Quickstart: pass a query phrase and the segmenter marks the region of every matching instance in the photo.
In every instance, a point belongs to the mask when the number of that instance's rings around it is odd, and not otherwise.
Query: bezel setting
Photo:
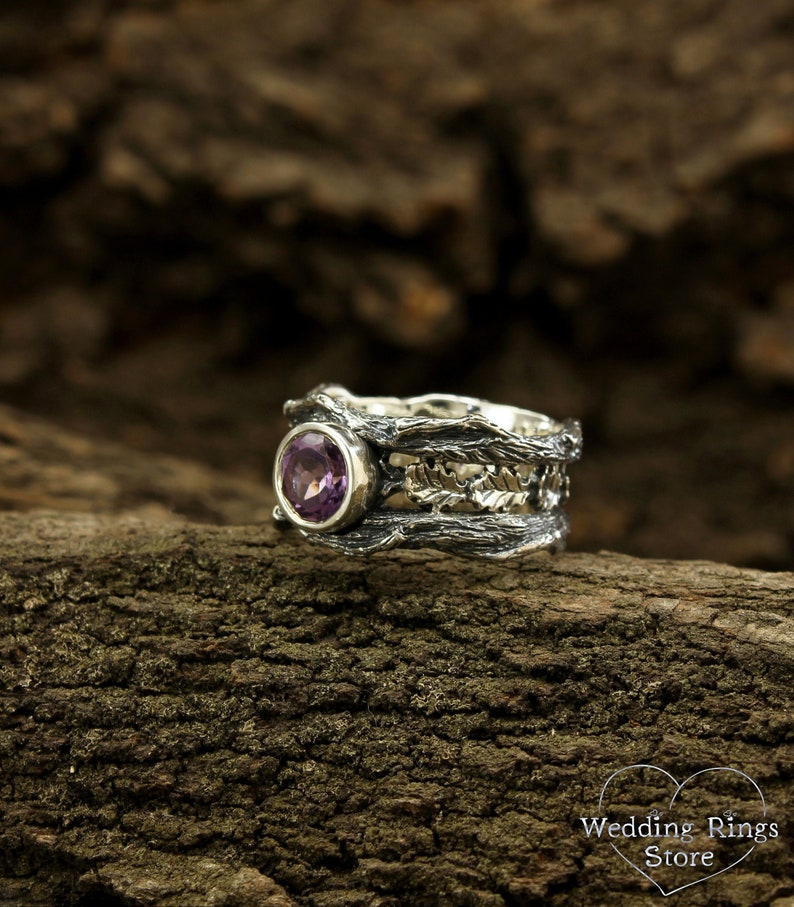
[[[376,493],[377,481],[377,469],[368,445],[353,432],[343,427],[325,422],[302,422],[290,430],[280,444],[276,454],[273,476],[273,483],[280,511],[283,517],[304,531],[314,533],[338,531],[352,525],[363,517]],[[331,516],[322,521],[308,520],[299,513],[285,494],[282,486],[283,478],[282,472],[286,453],[295,439],[308,433],[315,433],[325,437],[338,448],[344,460],[347,479],[347,485],[341,504]]]

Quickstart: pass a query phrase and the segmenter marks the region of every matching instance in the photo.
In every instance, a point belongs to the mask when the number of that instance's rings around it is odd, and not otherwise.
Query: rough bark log
[[[794,889],[790,847],[793,758],[790,678],[794,661],[794,577],[699,562],[644,561],[610,553],[530,557],[509,565],[479,564],[426,552],[395,552],[357,561],[316,549],[267,523],[216,527],[145,512],[145,496],[162,480],[162,460],[153,460],[150,483],[138,482],[127,514],[111,494],[90,513],[94,491],[70,497],[70,512],[37,510],[36,483],[49,506],[56,503],[46,469],[29,474],[28,511],[0,515],[1,764],[0,901],[20,906],[131,907],[450,904],[475,905],[655,904],[661,895],[605,847],[594,847],[577,829],[577,816],[591,814],[606,776],[623,765],[653,761],[679,777],[722,763],[744,769],[761,785],[782,826],[782,838],[728,873],[688,890],[688,904],[783,905]],[[71,454],[87,475],[143,475],[145,458],[97,452],[89,443]],[[207,513],[217,513],[218,479],[203,467],[189,473]],[[16,432],[21,453],[36,431]],[[68,450],[56,434],[51,449]]]

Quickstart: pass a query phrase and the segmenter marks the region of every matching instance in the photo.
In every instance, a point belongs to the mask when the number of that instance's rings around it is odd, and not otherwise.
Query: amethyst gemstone
[[[281,464],[281,483],[284,496],[298,515],[308,522],[323,523],[338,511],[344,500],[348,483],[347,471],[343,455],[339,447],[326,436],[316,431],[308,431],[295,437],[283,453]]]

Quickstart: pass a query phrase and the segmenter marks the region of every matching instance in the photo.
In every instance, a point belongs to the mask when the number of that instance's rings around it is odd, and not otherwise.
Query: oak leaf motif
[[[529,487],[528,480],[515,471],[503,465],[496,473],[490,472],[484,472],[472,480],[469,492],[469,500],[479,508],[495,512],[506,512],[527,502]]]
[[[467,483],[459,479],[455,472],[446,468],[441,464],[431,464],[426,461],[407,465],[404,489],[408,498],[421,506],[430,505],[434,511],[448,510],[466,501]]]

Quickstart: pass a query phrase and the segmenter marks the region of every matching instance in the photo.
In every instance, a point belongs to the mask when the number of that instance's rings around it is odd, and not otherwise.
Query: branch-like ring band
[[[568,464],[580,458],[582,442],[580,423],[572,418],[559,422],[533,411],[455,395],[429,395],[409,398],[357,397],[339,385],[322,385],[300,399],[287,401],[284,408],[292,427],[277,449],[273,483],[278,500],[274,518],[294,524],[306,538],[354,556],[396,547],[433,548],[464,555],[503,559],[539,549],[563,548],[569,525],[564,506],[569,494]]]

